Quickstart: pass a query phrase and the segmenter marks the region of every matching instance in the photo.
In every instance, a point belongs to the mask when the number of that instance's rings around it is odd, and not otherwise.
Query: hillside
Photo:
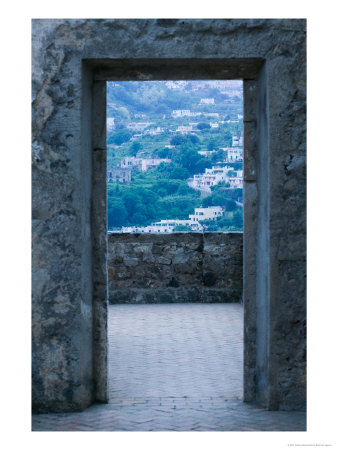
[[[242,230],[242,188],[232,187],[231,182],[237,187],[242,168],[242,160],[228,160],[233,147],[239,153],[241,146],[243,107],[242,83],[238,81],[193,81],[161,82],[107,82],[107,125],[108,171],[111,179],[108,183],[108,229],[117,229],[124,226],[135,226],[144,227],[164,219],[187,219],[197,207],[222,206],[225,215],[212,223],[204,222],[203,228],[210,231]],[[195,182],[194,176],[212,171],[216,167],[222,168],[228,167],[228,177],[214,186],[202,187]],[[123,173],[127,178],[122,183],[118,177]]]

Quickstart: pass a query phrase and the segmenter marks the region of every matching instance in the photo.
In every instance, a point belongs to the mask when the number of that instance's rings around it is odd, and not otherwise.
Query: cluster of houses
[[[227,166],[214,166],[210,169],[207,168],[203,174],[195,174],[193,178],[189,178],[187,181],[188,185],[192,188],[209,194],[211,193],[211,187],[220,184],[228,184],[230,188],[243,188],[243,170],[234,170],[234,168],[226,165]]]
[[[154,168],[158,166],[159,164],[164,163],[170,163],[172,159],[162,158],[151,158],[129,157],[124,157],[126,158],[122,159],[120,165],[121,165],[121,169],[134,169],[139,170],[143,172],[147,171],[150,168]]]
[[[135,138],[146,135],[158,135],[163,133],[167,130],[165,128],[157,126],[156,128],[152,128],[147,130],[145,129],[147,128],[154,124],[153,122],[131,122],[127,124],[126,128],[131,131],[136,132],[143,132],[140,134],[134,134],[134,138]]]
[[[214,98],[204,98],[200,99],[200,104],[215,104],[215,102]]]
[[[112,169],[108,169],[107,174],[107,181],[118,182],[120,183],[129,185],[131,182],[131,169],[113,168]]]
[[[204,228],[202,222],[208,220],[217,220],[217,218],[222,216],[225,214],[225,210],[219,206],[213,206],[205,208],[195,208],[194,214],[189,215],[189,219],[185,220],[177,219],[165,219],[154,223],[148,226],[142,227],[136,226],[126,227],[122,227],[121,232],[124,233],[171,233],[175,231],[176,227],[181,226],[188,227],[192,231],[203,231]]]
[[[153,122],[129,122],[126,126],[127,129],[131,131],[142,131],[146,128],[154,124]]]
[[[243,160],[243,149],[239,147],[238,148],[234,147],[230,148],[225,149],[227,150],[226,162],[230,163],[233,162],[242,162]]]
[[[226,154],[224,162],[228,163],[239,162],[243,162],[243,148],[241,147],[221,147],[220,150],[223,150]]]
[[[188,110],[173,110],[171,114],[171,115],[173,118],[184,117],[194,117],[203,115],[207,117],[213,117],[217,118],[219,117],[219,113],[197,112],[191,112],[193,111],[186,109]],[[201,99],[204,100],[211,100],[209,99]]]
[[[118,182],[125,184],[131,184],[131,172],[133,168],[140,171],[145,172],[151,168],[155,168],[162,163],[167,163],[171,162],[171,159],[157,158],[148,158],[130,157],[126,157],[121,160],[120,167],[113,168],[107,170],[107,181]]]
[[[210,169],[205,169],[205,173],[201,174],[195,174],[194,177],[187,180],[189,186],[196,190],[204,191],[210,193],[210,187],[221,183],[228,184],[232,188],[243,188],[243,170],[235,170],[229,166],[214,166]],[[155,168],[162,163],[170,163],[172,159],[166,158],[144,158],[131,156],[122,159],[119,167],[108,169],[107,174],[107,181],[119,182],[125,184],[131,184],[131,170],[133,169],[145,172],[151,168]],[[243,148],[239,147],[226,147],[219,149],[226,152],[225,163],[243,162]],[[199,151],[198,153],[204,156],[208,156],[217,151],[213,150],[211,151]],[[171,148],[175,146],[167,146]]]
[[[188,124],[190,125],[184,125],[178,126],[176,130],[170,130],[161,126],[154,127],[154,122],[143,121],[145,122],[129,122],[126,126],[126,128],[134,133],[130,140],[134,140],[147,135],[156,136],[167,132],[171,134],[179,132],[182,133],[196,133],[202,131],[197,128],[198,122]],[[219,128],[219,124],[239,122],[243,117],[243,115],[238,115],[238,120],[233,120],[219,121],[219,113],[205,112],[193,112],[190,110],[173,110],[171,114],[172,118],[189,117],[195,117],[203,115],[206,118],[214,119],[214,122],[209,122],[210,127],[213,129]],[[107,131],[110,132],[114,131],[115,127],[115,121],[113,117],[107,117]],[[200,99],[200,104],[214,104],[214,98],[204,98]],[[234,137],[233,146],[241,146],[242,144],[240,140],[241,138]],[[138,113],[134,118],[146,118],[146,116]]]
[[[243,148],[239,147],[222,147],[218,150],[223,150],[226,154],[225,158],[224,158],[223,162],[228,163],[239,162],[243,162]],[[199,154],[206,157],[212,156],[212,154],[217,152],[217,150],[207,150],[203,151],[198,151]]]

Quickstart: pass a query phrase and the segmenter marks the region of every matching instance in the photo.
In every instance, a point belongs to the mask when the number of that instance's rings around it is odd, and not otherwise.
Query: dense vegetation
[[[241,97],[232,98],[228,95],[215,88],[210,88],[206,82],[203,89],[196,90],[192,90],[194,82],[188,82],[183,89],[168,89],[165,82],[142,82],[133,81],[129,82],[121,82],[108,86],[107,99],[108,110],[107,108],[108,117],[114,117],[119,123],[123,124],[132,119],[135,114],[143,114],[150,118],[155,117],[159,126],[165,126],[166,122],[162,115],[169,116],[173,110],[188,109],[195,111],[209,113],[215,112],[215,106],[207,104],[200,104],[200,98],[205,97],[214,98],[217,108],[217,112],[228,118],[242,110]]]
[[[238,204],[242,199],[242,189],[228,189],[224,186],[215,186],[211,195],[202,199],[199,192],[190,188],[187,184],[187,179],[218,163],[224,164],[225,153],[219,148],[232,146],[232,135],[240,136],[242,123],[237,116],[242,113],[242,96],[234,97],[206,85],[198,90],[192,89],[194,83],[189,81],[183,89],[168,89],[164,82],[121,82],[108,85],[107,94],[107,109],[108,117],[114,117],[115,129],[107,134],[108,151],[108,168],[117,167],[122,159],[127,156],[136,156],[144,158],[170,158],[172,163],[162,163],[157,167],[146,172],[132,171],[132,183],[128,185],[112,182],[108,182],[108,229],[134,225],[144,226],[163,219],[188,219],[189,214],[193,214],[196,207],[221,206],[226,208],[227,214],[219,220],[208,225],[209,231],[242,229],[242,209]],[[203,113],[198,116],[173,118],[171,112],[180,109]],[[144,122],[146,127],[143,132],[130,130],[126,126],[131,122]],[[178,126],[188,126],[192,124],[198,132],[184,134],[177,132]],[[158,135],[146,134],[147,130],[160,127],[164,130]],[[200,104],[200,98],[215,98],[215,104]],[[206,157],[197,152],[213,150],[212,156]],[[216,118],[205,114],[216,112],[220,115]],[[211,128],[210,122],[218,122],[218,128]],[[234,170],[241,169],[241,164],[234,164]]]
[[[174,218],[183,219],[193,212],[195,207],[200,206],[199,193],[189,187],[185,181],[179,177],[163,178],[162,166],[142,173],[139,173],[134,177],[132,185],[127,186],[117,183],[108,182],[108,222],[110,227],[118,227],[132,225],[147,225],[153,222],[168,218]],[[177,167],[171,173],[180,171]]]

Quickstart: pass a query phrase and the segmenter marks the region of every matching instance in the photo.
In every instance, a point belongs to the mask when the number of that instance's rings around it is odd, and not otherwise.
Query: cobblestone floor
[[[242,402],[243,309],[240,304],[167,304],[163,305],[115,305],[109,307],[109,364],[110,400],[108,405],[94,405],[80,413],[45,414],[33,415],[32,427],[34,431],[242,431],[305,431],[305,412],[271,412]]]

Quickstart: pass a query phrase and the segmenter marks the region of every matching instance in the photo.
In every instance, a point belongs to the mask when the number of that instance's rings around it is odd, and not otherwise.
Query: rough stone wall
[[[108,234],[108,259],[109,299],[110,303],[160,303],[183,302],[238,302],[242,300],[243,270],[243,243],[242,233],[177,233],[169,235],[137,234]]]
[[[93,401],[92,346],[92,288],[90,203],[91,189],[91,164],[90,133],[87,145],[81,146],[81,102],[82,90],[81,67],[81,53],[91,32],[84,22],[73,27],[61,21],[33,21],[32,48],[33,63],[32,68],[32,246],[32,334],[33,410],[38,411],[61,411],[82,409]]]
[[[92,110],[96,80],[101,80],[100,92],[105,79],[178,79],[243,78],[246,86],[252,85],[253,103],[245,102],[245,162],[250,164],[245,176],[245,199],[247,207],[244,237],[244,274],[245,340],[246,355],[245,372],[246,399],[259,402],[272,409],[296,409],[305,407],[305,289],[306,213],[305,176],[306,158],[306,24],[305,20],[273,19],[206,20],[202,19],[86,20],[32,20],[32,115],[33,161],[32,178],[33,228],[32,291],[33,406],[36,411],[61,411],[83,409],[96,399],[105,400],[105,375],[105,329],[106,287],[104,255],[106,251],[105,220],[105,192],[99,186],[105,176],[104,113],[101,120]],[[93,126],[92,120],[97,118],[100,124]]]

